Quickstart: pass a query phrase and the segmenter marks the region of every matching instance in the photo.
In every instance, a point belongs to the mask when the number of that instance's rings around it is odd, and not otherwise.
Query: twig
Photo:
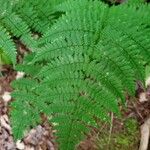
[[[109,132],[109,136],[107,146],[108,144],[107,150],[109,150],[109,147],[112,133],[113,125],[114,114],[112,112],[111,115],[111,123]]]

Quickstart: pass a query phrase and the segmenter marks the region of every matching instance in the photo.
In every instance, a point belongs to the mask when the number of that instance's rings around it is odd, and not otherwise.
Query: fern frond
[[[28,46],[32,48],[32,47],[36,47],[35,40],[33,39],[27,24],[17,15],[14,13],[9,14],[5,15],[6,16],[2,19],[1,23],[2,22],[7,29],[9,29],[9,30],[12,34],[18,38],[21,38],[22,42],[26,44]]]
[[[31,100],[31,106],[29,109],[29,113],[32,106],[40,112],[43,112],[52,117],[51,121],[58,124],[54,127],[57,131],[58,140],[61,149],[70,150],[83,138],[85,133],[89,131],[88,125],[97,127],[94,117],[100,118],[104,120],[109,120],[109,112],[113,112],[119,115],[118,101],[120,100],[125,101],[124,92],[128,92],[133,95],[135,87],[135,80],[144,80],[144,66],[150,59],[149,51],[150,47],[150,42],[149,29],[150,23],[146,16],[149,12],[149,6],[142,7],[137,10],[134,6],[122,5],[109,7],[97,0],[70,0],[55,7],[56,11],[64,12],[64,15],[46,32],[39,41],[39,48],[30,59],[23,64],[23,69],[19,65],[19,69],[23,70],[28,74],[27,80],[19,80],[14,84],[17,90],[13,97],[16,98],[14,105],[19,105],[19,99],[22,98],[21,102],[27,104]],[[27,100],[19,94],[27,94]],[[27,85],[28,80],[31,80],[31,87]],[[17,92],[20,88],[24,91],[21,93]],[[20,112],[22,114],[23,112],[15,110],[16,113]],[[146,9],[146,15],[142,12]],[[33,120],[28,125],[32,125]],[[38,116],[37,111],[34,115]]]
[[[29,27],[25,20],[14,11],[13,7],[16,6],[17,1],[1,0],[1,7],[2,9],[0,11],[0,22],[1,26],[5,27],[7,30],[7,31],[11,33],[11,35],[21,39],[22,42],[27,46],[29,47],[27,48],[32,48],[36,47],[36,42],[34,38],[33,38]]]

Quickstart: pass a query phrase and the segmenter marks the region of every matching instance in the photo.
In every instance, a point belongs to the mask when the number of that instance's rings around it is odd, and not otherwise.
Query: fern
[[[118,101],[125,102],[124,93],[127,92],[133,95],[135,88],[135,81],[140,80],[144,81],[145,70],[144,65],[149,62],[150,58],[149,52],[150,48],[150,27],[149,29],[150,21],[146,18],[148,17],[150,6],[143,3],[139,8],[138,4],[127,5],[125,4],[111,7],[97,0],[70,0],[54,7],[54,12],[62,12],[63,14],[46,32],[42,31],[43,35],[39,40],[39,46],[35,52],[27,57],[22,66],[18,65],[18,70],[25,71],[27,76],[26,79],[22,79],[14,82],[13,86],[15,90],[12,95],[16,100],[12,103],[13,109],[11,113],[11,119],[13,127],[13,132],[16,139],[22,138],[24,131],[31,126],[34,126],[40,122],[40,113],[46,113],[49,117],[52,116],[51,122],[58,124],[54,127],[57,131],[58,141],[61,149],[70,150],[80,141],[89,130],[89,126],[97,126],[94,117],[109,121],[109,112],[113,112],[118,115],[120,115],[118,105]]]

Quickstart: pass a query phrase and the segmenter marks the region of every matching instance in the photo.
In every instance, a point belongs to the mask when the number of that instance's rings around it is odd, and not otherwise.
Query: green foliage
[[[138,4],[130,5],[125,4],[111,7],[97,0],[70,0],[54,7],[53,6],[54,14],[64,14],[60,17],[56,16],[52,25],[49,21],[49,17],[46,19],[42,14],[44,13],[53,18],[50,9],[47,13],[42,7],[43,12],[35,13],[37,9],[41,10],[37,6],[34,13],[34,5],[29,8],[32,15],[37,15],[39,20],[35,21],[35,23],[30,20],[26,21],[35,31],[42,33],[42,37],[38,41],[38,46],[32,55],[27,56],[23,64],[18,66],[17,69],[26,73],[26,79],[21,79],[14,82],[13,86],[15,90],[12,95],[16,99],[12,105],[11,119],[13,127],[13,132],[16,139],[22,138],[24,132],[28,127],[33,126],[40,122],[40,113],[45,113],[53,118],[50,121],[58,125],[54,127],[57,131],[58,141],[61,149],[68,150],[72,150],[75,145],[80,141],[89,130],[89,126],[97,126],[96,122],[94,118],[100,118],[103,120],[109,120],[108,112],[113,112],[119,116],[118,100],[124,102],[124,92],[134,94],[136,80],[140,80],[144,81],[145,71],[144,65],[150,60],[150,22],[147,18],[150,14],[150,5],[143,4],[137,9]],[[46,24],[48,21],[50,24],[44,31],[42,23]],[[20,12],[21,5],[18,4],[17,12]],[[43,21],[39,19],[43,17]],[[22,35],[29,35],[29,33]],[[26,14],[28,11],[24,11]]]
[[[36,47],[38,47],[38,43],[34,36],[37,31],[39,37],[48,30],[55,21],[60,15],[60,13],[55,13],[53,9],[53,7],[63,1],[61,0],[51,0],[47,2],[48,1],[42,0],[44,1],[36,0],[38,1],[28,0],[29,1],[23,0],[1,0],[0,3],[1,8],[0,11],[0,50],[1,48],[0,55],[0,63],[11,63],[15,64],[16,62],[16,49],[15,44],[12,39],[16,38],[20,40],[27,48],[32,50],[32,51],[36,50]],[[7,61],[6,59],[7,56]]]

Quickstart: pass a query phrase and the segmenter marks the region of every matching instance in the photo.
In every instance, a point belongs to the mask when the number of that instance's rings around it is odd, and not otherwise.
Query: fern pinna
[[[62,13],[63,15],[54,23],[50,29],[45,32],[38,42],[38,47],[35,52],[25,58],[24,64],[18,66],[15,68],[26,73],[26,78],[21,79],[13,82],[12,85],[15,89],[12,95],[15,99],[12,105],[11,119],[13,127],[13,132],[16,139],[22,138],[24,131],[40,122],[40,113],[44,113],[51,118],[50,122],[55,123],[56,134],[60,148],[66,150],[72,150],[79,141],[83,139],[85,134],[89,131],[89,126],[97,126],[96,122],[94,118],[99,118],[105,120],[109,120],[109,112],[113,112],[119,115],[118,101],[122,100],[123,103],[125,100],[124,96],[126,91],[127,93],[134,94],[136,80],[144,81],[144,65],[149,62],[150,56],[149,52],[150,48],[150,21],[148,17],[150,14],[150,6],[144,3],[140,5],[136,4],[130,4],[126,3],[121,5],[109,7],[109,6],[97,0],[69,0],[55,7],[55,13]]]

